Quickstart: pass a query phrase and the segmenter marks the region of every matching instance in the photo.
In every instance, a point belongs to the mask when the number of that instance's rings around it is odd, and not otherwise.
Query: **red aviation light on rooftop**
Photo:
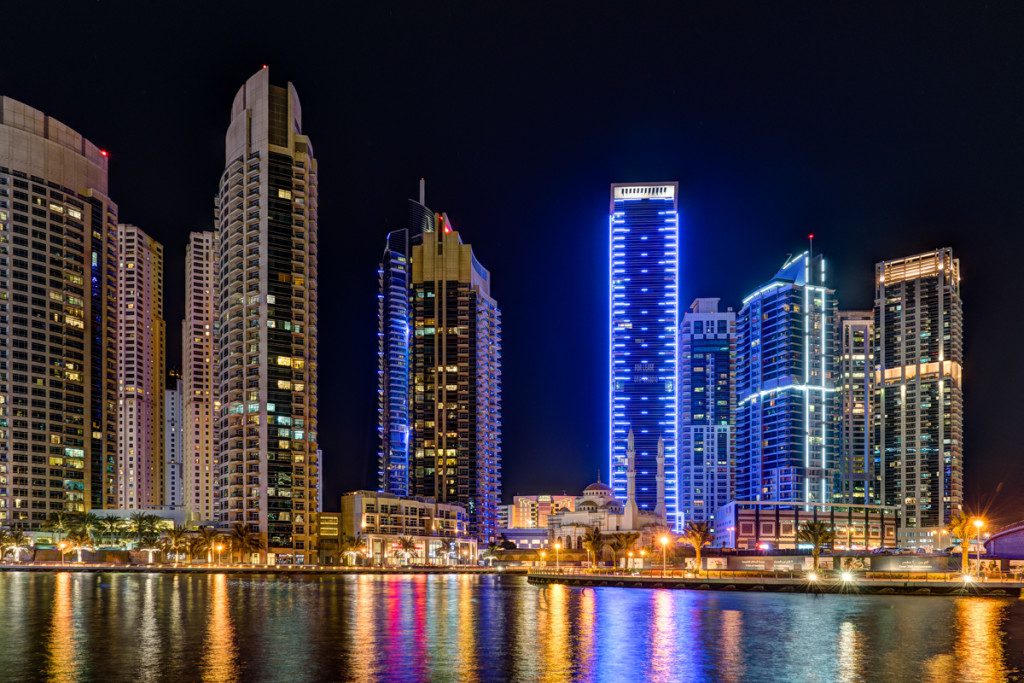
[[[263,64],[262,67],[263,70],[268,69],[268,65],[267,64]]]
[[[102,157],[109,157],[109,153],[108,151],[104,149],[100,149],[99,152]]]
[[[815,236],[814,233],[809,233],[808,235],[808,239],[813,240]]]

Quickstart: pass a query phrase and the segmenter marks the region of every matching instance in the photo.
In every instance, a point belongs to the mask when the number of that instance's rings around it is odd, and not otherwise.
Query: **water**
[[[374,680],[485,681],[497,680],[692,681],[982,681],[1021,680],[1024,667],[1024,601],[983,598],[753,594],[605,588],[536,587],[517,576],[388,576],[262,577],[222,575],[0,573],[0,680],[207,681],[255,680],[266,681]]]

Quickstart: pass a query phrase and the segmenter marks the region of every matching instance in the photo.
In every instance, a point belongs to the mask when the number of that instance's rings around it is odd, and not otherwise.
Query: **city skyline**
[[[342,345],[322,370],[331,378],[322,385],[352,386],[351,395],[321,398],[332,419],[320,441],[328,456],[327,495],[374,484],[376,471],[375,419],[373,360],[373,275],[385,232],[401,225],[403,202],[422,175],[472,243],[493,273],[506,320],[506,376],[514,377],[505,389],[505,491],[577,490],[603,462],[604,413],[593,397],[607,380],[600,359],[605,302],[592,291],[607,263],[602,238],[602,194],[614,180],[679,177],[684,230],[681,256],[687,276],[679,301],[715,296],[734,309],[786,252],[798,250],[808,229],[816,231],[821,250],[830,257],[830,275],[842,309],[868,309],[873,302],[872,264],[951,245],[964,264],[967,366],[965,485],[969,505],[986,504],[1001,482],[1011,488],[1021,486],[1020,467],[1012,462],[1015,430],[1007,426],[993,396],[1008,396],[1019,370],[1006,374],[980,351],[982,340],[1011,332],[1019,321],[997,321],[992,293],[1005,286],[1007,249],[995,249],[985,240],[969,240],[970,230],[992,226],[995,237],[1013,221],[1001,216],[1007,205],[986,201],[1004,185],[957,177],[938,179],[932,171],[896,173],[881,168],[887,159],[869,165],[879,177],[864,179],[854,166],[831,172],[827,162],[855,152],[840,142],[828,141],[827,154],[808,143],[782,144],[769,134],[770,110],[756,128],[764,134],[761,148],[739,151],[724,140],[723,132],[744,129],[735,120],[712,125],[710,142],[700,143],[694,152],[671,158],[691,138],[680,132],[661,150],[646,142],[636,154],[619,142],[559,190],[560,199],[540,200],[522,191],[516,165],[473,179],[475,156],[441,160],[425,153],[444,151],[440,122],[406,162],[387,172],[368,158],[375,142],[357,143],[350,162],[337,134],[325,130],[331,108],[314,87],[319,72],[293,57],[254,52],[250,55],[284,67],[280,75],[296,82],[316,125],[319,158],[331,158],[333,188],[352,189],[353,204],[374,205],[373,211],[354,206],[359,233],[335,283],[322,283],[322,298],[343,296],[350,308],[345,316],[365,339],[354,340],[336,323],[327,323],[320,336]],[[209,156],[217,157],[217,132],[225,125],[224,100],[259,65],[235,60],[217,66],[199,89],[202,97],[186,104],[190,144],[176,163],[194,164],[205,191],[184,201],[181,215],[165,218],[144,189],[161,175],[147,169],[137,131],[116,115],[99,122],[89,110],[113,91],[101,83],[95,95],[70,98],[44,93],[16,73],[4,74],[1,91],[58,119],[111,150],[112,195],[121,206],[122,218],[153,231],[168,253],[167,297],[180,299],[185,231],[209,225],[209,195],[220,169],[210,172]],[[530,280],[513,280],[514,263],[523,259],[522,241],[542,238],[550,242],[552,255],[536,263],[537,280],[556,277],[573,304],[554,314],[533,310],[546,288]],[[540,327],[559,333],[578,329],[579,348],[544,359],[524,352],[534,314]],[[899,137],[885,131],[906,124],[906,114],[895,111],[888,126],[866,124],[850,115],[831,125],[870,129],[868,150],[880,152]],[[320,252],[340,253],[347,220],[341,218],[342,201],[333,198],[332,233]],[[524,200],[523,213],[534,227],[532,234],[492,211],[495,206],[510,206],[512,196]],[[564,391],[561,397],[532,400],[527,387],[542,377]],[[910,145],[906,165],[918,170],[936,165],[934,155]],[[938,167],[948,170],[966,155],[958,140]],[[181,320],[182,301],[169,301],[165,317],[171,330]],[[982,132],[969,129],[988,158],[1001,158]],[[812,101],[821,108],[841,99],[832,91]],[[633,119],[618,110],[597,128]],[[755,167],[769,162],[780,164],[776,179]],[[998,514],[1013,517],[1012,501],[997,501]],[[368,112],[346,112],[350,123],[365,124]],[[820,145],[828,128],[811,127],[810,139]],[[691,258],[696,252],[724,254],[710,263]],[[499,192],[500,201],[476,199],[484,188]],[[677,124],[682,131],[698,116],[692,112]],[[596,145],[593,126],[580,135]],[[758,211],[735,206],[738,196]],[[144,105],[151,95],[132,90]],[[168,348],[178,348],[177,339],[168,334]],[[783,89],[792,107],[797,94]],[[789,150],[800,160],[779,157]],[[484,135],[470,127],[471,140]],[[562,263],[569,277],[557,277]],[[578,153],[584,142],[569,142]],[[566,406],[557,423],[558,406]]]

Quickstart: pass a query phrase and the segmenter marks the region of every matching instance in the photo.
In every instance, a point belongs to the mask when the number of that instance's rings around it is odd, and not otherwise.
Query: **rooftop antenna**
[[[421,177],[419,181],[419,202],[421,205],[425,205],[425,178]]]
[[[814,232],[808,234],[809,248],[808,273],[808,284],[811,284],[813,279],[813,248]]]

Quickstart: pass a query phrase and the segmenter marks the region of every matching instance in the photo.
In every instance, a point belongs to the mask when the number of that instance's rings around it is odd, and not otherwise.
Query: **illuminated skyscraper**
[[[421,178],[419,200],[409,200],[406,227],[388,233],[383,256],[378,269],[378,430],[379,434],[378,469],[379,490],[401,496],[409,496],[410,458],[412,423],[410,419],[411,396],[409,391],[411,336],[410,276],[410,240],[420,240],[423,233],[433,231],[435,216],[425,205],[425,181]]]
[[[737,428],[737,500],[832,502],[837,483],[838,467],[837,399],[834,384],[834,326],[836,306],[834,292],[825,286],[825,259],[805,252],[789,259],[769,282],[745,298],[737,319],[738,393]]]
[[[182,505],[189,523],[215,520],[215,484],[217,480],[215,454],[217,440],[216,427],[219,409],[216,340],[218,259],[217,254],[218,237],[213,231],[196,231],[190,233],[185,255],[185,315],[182,325],[182,359],[183,369],[182,388],[183,460]]]
[[[118,507],[122,509],[154,509],[164,504],[164,422],[165,326],[163,316],[163,246],[136,226],[121,223],[118,227],[119,259],[118,282],[118,382],[119,387],[118,440]]]
[[[882,262],[875,265],[876,294],[874,316],[875,349],[878,372],[874,379],[874,454],[879,470],[882,503],[900,506],[902,523],[909,533],[926,535],[933,531],[940,531],[963,506],[963,322],[959,263],[949,247],[904,258]]]
[[[669,526],[678,526],[677,429],[677,342],[679,327],[679,231],[677,207],[677,183],[615,184],[611,185],[610,228],[610,461],[611,483],[615,498],[627,499],[627,437],[631,428],[634,432],[636,456],[636,504],[640,511],[654,512],[657,505],[657,459],[659,439],[664,441],[666,514]]]
[[[840,311],[837,316],[836,331],[839,337],[836,347],[839,354],[836,381],[839,396],[840,418],[840,486],[836,493],[836,501],[856,504],[875,503],[877,492],[873,472],[871,405],[874,365],[873,336],[873,311]]]
[[[500,311],[490,292],[490,274],[476,259],[471,246],[463,243],[444,214],[435,214],[431,229],[420,234],[412,248],[411,304],[413,333],[410,359],[412,391],[413,459],[410,474],[410,495],[433,497],[440,503],[456,503],[467,508],[470,533],[482,540],[494,539],[497,522],[497,508],[501,495],[501,451],[500,354],[501,332]]]
[[[263,536],[271,563],[307,563],[315,560],[313,513],[317,511],[317,234],[317,165],[309,138],[302,131],[302,113],[295,87],[272,85],[266,67],[249,78],[235,96],[225,146],[225,166],[216,200],[219,268],[217,286],[218,316],[216,334],[219,394],[217,513],[221,524],[243,523]]]
[[[716,510],[734,500],[736,389],[736,314],[731,310],[719,311],[719,298],[696,299],[683,317],[680,334],[680,405],[679,456],[680,526],[690,521],[709,523],[713,529]]]
[[[108,154],[64,124],[20,102],[0,96],[0,259],[0,366],[0,526],[37,528],[59,513],[115,508],[117,504],[117,206],[107,197]]]
[[[164,498],[163,505],[175,509],[183,509],[183,435],[183,426],[182,379],[176,371],[168,373],[164,404]]]

